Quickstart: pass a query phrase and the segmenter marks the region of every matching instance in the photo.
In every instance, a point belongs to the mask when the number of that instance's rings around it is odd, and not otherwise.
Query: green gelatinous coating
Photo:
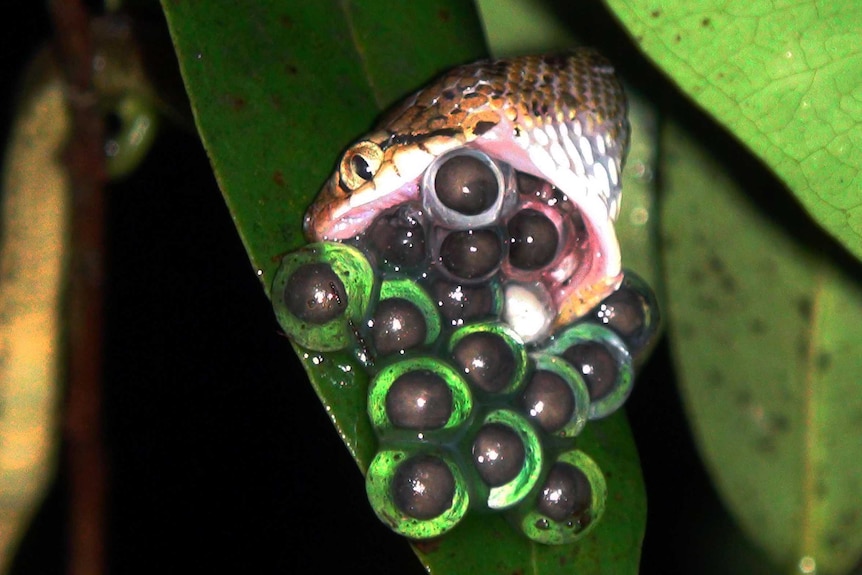
[[[429,345],[435,342],[440,334],[441,326],[440,316],[433,301],[421,286],[414,281],[407,279],[384,280],[380,289],[380,301],[391,298],[399,298],[404,299],[414,304],[424,316],[426,324],[426,337],[424,343]]]
[[[590,407],[589,391],[582,377],[576,369],[564,359],[544,353],[536,353],[531,356],[537,370],[545,370],[555,374],[562,378],[570,388],[574,399],[574,409],[568,424],[550,434],[558,437],[569,438],[576,437],[582,430],[589,419]],[[530,415],[529,410],[526,415]]]
[[[522,385],[528,368],[528,356],[524,342],[518,334],[504,323],[496,322],[483,322],[464,326],[455,331],[451,336],[448,347],[450,355],[454,354],[459,343],[469,336],[476,334],[493,334],[500,337],[506,344],[508,348],[512,353],[513,364],[505,382],[500,382],[498,393],[504,394],[514,391]]]
[[[588,455],[578,449],[562,453],[555,462],[569,465],[583,473],[590,486],[590,504],[588,509],[579,511],[566,520],[560,521],[546,515],[539,510],[538,501],[542,493],[543,485],[522,504],[512,511],[509,517],[527,537],[537,542],[550,545],[557,545],[573,543],[588,534],[599,521],[604,512],[607,495],[607,485],[601,469]]]
[[[553,342],[544,350],[548,353],[561,356],[572,346],[587,343],[600,343],[613,355],[617,365],[617,376],[611,390],[601,398],[593,398],[590,404],[589,419],[599,419],[609,415],[621,407],[630,394],[634,383],[634,374],[632,358],[627,347],[620,337],[609,329],[598,325],[587,323],[580,323],[572,326],[555,336]]]
[[[435,357],[416,357],[397,362],[385,367],[374,377],[369,386],[368,397],[368,416],[379,435],[386,436],[399,431],[404,431],[415,437],[418,430],[399,430],[392,422],[386,407],[386,398],[394,383],[402,376],[411,372],[428,371],[438,376],[447,384],[452,397],[452,407],[449,419],[441,429],[419,431],[425,440],[450,430],[456,430],[469,418],[473,411],[473,398],[468,384],[454,368]]]
[[[509,508],[521,502],[536,485],[541,474],[543,463],[543,453],[540,439],[532,425],[522,415],[510,410],[497,410],[488,414],[483,421],[483,425],[499,423],[506,426],[514,431],[523,442],[524,452],[524,463],[519,473],[510,481],[503,485],[490,489],[487,498],[487,507],[494,510],[501,510]]]
[[[315,351],[334,351],[343,349],[355,343],[355,323],[362,319],[370,303],[374,286],[374,273],[367,259],[358,249],[345,244],[325,242],[310,244],[285,256],[273,280],[272,291],[275,312],[279,323],[289,337],[302,346]],[[296,317],[288,308],[284,300],[285,290],[293,273],[302,265],[324,263],[331,267],[342,283],[347,293],[338,295],[347,299],[345,312],[338,317],[321,324],[313,324]]]
[[[440,451],[408,451],[401,449],[383,449],[376,454],[369,467],[366,477],[366,491],[372,507],[379,518],[393,530],[402,535],[415,539],[426,539],[436,537],[445,533],[457,525],[468,511],[470,500],[468,489],[463,475],[460,469],[449,456]],[[441,514],[429,519],[419,519],[408,514],[397,505],[393,488],[393,482],[399,467],[412,458],[421,455],[430,455],[437,458],[446,464],[454,480],[454,491],[450,505]]]

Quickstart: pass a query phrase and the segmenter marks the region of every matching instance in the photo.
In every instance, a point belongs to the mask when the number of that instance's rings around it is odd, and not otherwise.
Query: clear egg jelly
[[[367,413],[380,441],[366,478],[368,497],[377,515],[395,531],[414,539],[434,538],[454,528],[470,509],[502,512],[526,536],[543,544],[567,544],[583,536],[601,518],[607,490],[600,468],[576,446],[576,438],[589,420],[604,417],[621,407],[633,385],[633,358],[647,348],[658,327],[658,310],[652,290],[635,274],[627,272],[620,288],[574,324],[553,328],[556,311],[546,280],[561,266],[585,265],[590,239],[576,206],[551,185],[469,149],[435,162],[421,181],[421,199],[387,209],[370,222],[364,234],[347,242],[316,242],[286,256],[274,280],[272,292],[276,314],[286,333],[305,349],[321,352],[350,350],[369,373]]]

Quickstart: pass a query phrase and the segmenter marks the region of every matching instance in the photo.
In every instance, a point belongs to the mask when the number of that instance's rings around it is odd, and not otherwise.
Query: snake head
[[[614,291],[622,280],[620,252],[613,224],[619,212],[621,189],[620,177],[629,137],[625,97],[610,65],[593,51],[583,49],[568,55],[484,61],[456,68],[403,102],[381,122],[379,129],[349,147],[305,218],[305,231],[310,241],[360,241],[384,216],[391,217],[395,208],[409,206],[409,220],[420,222],[428,236],[432,261],[457,281],[484,282],[499,268],[504,278],[520,285],[509,307],[512,322],[528,322],[538,307],[551,308],[543,325],[529,338],[546,336],[552,328],[573,322]],[[501,258],[496,264],[462,274],[447,267],[446,234],[471,234],[466,250],[477,251],[472,239],[493,227],[501,243],[486,238],[487,258]],[[531,234],[537,228],[545,231],[548,252],[522,266],[511,255],[537,249]],[[479,207],[452,208],[445,196],[473,196]],[[490,198],[487,205],[476,199],[471,178],[478,178]],[[532,217],[517,216],[526,209]],[[441,173],[448,183],[439,183]]]

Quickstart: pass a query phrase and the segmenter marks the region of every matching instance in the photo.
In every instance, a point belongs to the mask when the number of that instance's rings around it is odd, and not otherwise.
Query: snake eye
[[[423,182],[423,205],[438,224],[455,229],[465,229],[490,224],[496,220],[507,198],[513,198],[517,195],[514,189],[508,194],[507,178],[500,166],[483,153],[477,150],[463,148],[445,154],[439,158],[426,170]],[[507,173],[511,171],[508,167],[504,167]]]
[[[351,165],[356,175],[363,180],[368,181],[373,177],[372,171],[367,159],[357,153],[351,157]]]
[[[375,176],[381,165],[383,157],[383,151],[376,143],[369,141],[362,141],[351,147],[343,156],[339,168],[342,185],[350,192],[354,191],[370,180]]]

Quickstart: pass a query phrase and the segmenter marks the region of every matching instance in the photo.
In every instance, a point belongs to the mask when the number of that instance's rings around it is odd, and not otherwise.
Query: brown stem
[[[69,575],[100,575],[105,572],[105,517],[107,482],[107,467],[101,432],[102,374],[103,283],[104,187],[103,127],[92,79],[92,45],[89,16],[80,0],[50,0],[49,7],[55,31],[55,47],[66,81],[73,128],[65,156],[72,184],[71,242],[72,249],[68,303],[68,382],[64,421],[64,429],[69,479]]]

